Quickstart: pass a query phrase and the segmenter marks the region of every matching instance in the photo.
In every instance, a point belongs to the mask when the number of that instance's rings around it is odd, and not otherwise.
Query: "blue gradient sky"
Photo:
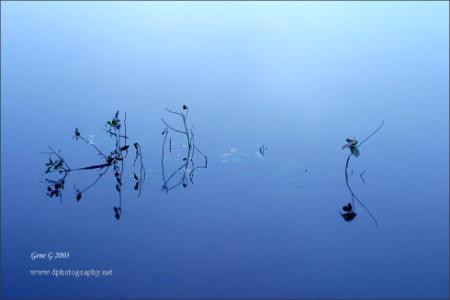
[[[449,28],[449,2],[137,2],[1,2],[1,148],[2,297],[6,299],[191,298],[449,298],[449,250]],[[99,146],[108,149],[109,139],[102,139],[103,124],[118,110],[127,112],[129,136],[141,143],[149,178],[139,199],[130,191],[125,193],[123,218],[118,223],[111,212],[116,199],[111,176],[102,181],[77,204],[72,186],[92,179],[93,174],[71,178],[62,203],[45,195],[45,186],[40,182],[46,157],[38,154],[50,145],[60,149],[74,166],[97,162],[98,158],[87,146],[72,140],[73,128],[95,135]],[[164,107],[176,109],[187,103],[198,146],[209,156],[209,168],[196,174],[194,186],[162,194],[159,160]],[[355,174],[351,179],[354,190],[379,219],[378,228],[360,207],[353,223],[344,223],[337,211],[349,200],[343,173],[347,152],[341,149],[347,136],[365,137],[384,120],[386,126],[361,149],[361,156],[350,163]],[[110,278],[36,278],[28,270],[42,268],[113,268],[116,274]],[[70,250],[72,259],[64,262],[32,262],[29,258],[32,251]],[[269,147],[263,160],[253,155],[262,143]],[[236,148],[240,159],[223,160],[230,148]],[[365,169],[365,185],[357,175]]]

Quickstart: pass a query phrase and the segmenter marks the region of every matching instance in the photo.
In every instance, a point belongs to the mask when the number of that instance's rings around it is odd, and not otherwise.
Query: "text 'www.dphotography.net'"
[[[31,276],[47,277],[52,277],[56,278],[61,277],[86,278],[90,278],[109,277],[114,275],[113,269],[105,269],[101,270],[97,269],[52,269],[37,269],[29,271]]]

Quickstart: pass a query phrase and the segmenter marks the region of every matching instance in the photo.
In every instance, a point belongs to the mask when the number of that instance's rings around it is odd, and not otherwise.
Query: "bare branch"
[[[207,167],[207,157],[195,146],[193,129],[188,130],[187,120],[188,108],[184,104],[183,109],[186,113],[179,113],[166,108],[167,111],[177,116],[181,117],[181,122],[185,131],[174,128],[163,119],[161,119],[164,125],[166,126],[162,134],[164,135],[161,152],[161,163],[163,183],[162,190],[167,192],[181,185],[186,188],[188,184],[188,180],[193,183],[194,172],[198,169]],[[182,158],[183,164],[170,174],[170,175],[167,179],[166,174],[165,157],[167,139],[169,134],[169,130],[185,135],[187,147],[187,154]],[[205,161],[204,166],[195,167],[194,156],[197,152],[204,157]],[[174,185],[170,184],[177,175],[181,175]],[[171,153],[171,138],[169,138],[169,153]],[[184,169],[182,173],[179,172]]]

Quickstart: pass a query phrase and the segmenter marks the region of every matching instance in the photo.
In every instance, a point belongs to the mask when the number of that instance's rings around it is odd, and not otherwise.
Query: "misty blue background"
[[[448,2],[299,2],[113,3],[61,2],[57,3],[1,2],[1,245],[2,297],[6,299],[143,298],[448,298],[449,294],[449,129],[449,37]],[[116,110],[127,111],[129,135],[142,145],[148,178],[140,198],[129,188],[125,190],[122,220],[114,220],[112,208],[117,201],[111,173],[76,204],[73,184],[81,185],[96,177],[94,173],[69,178],[62,203],[45,195],[46,186],[40,182],[47,156],[37,154],[51,145],[60,150],[73,166],[99,162],[97,156],[88,146],[71,138],[75,126],[87,135],[94,134],[99,146],[109,150],[110,141],[100,131]],[[161,192],[160,156],[162,117],[169,118],[163,107],[177,110],[187,103],[198,147],[209,156],[209,168],[196,173],[194,185],[165,194]],[[347,151],[340,149],[348,135],[363,139],[384,120],[386,126],[362,148],[360,157],[351,161],[353,189],[378,218],[379,228],[359,206],[353,223],[345,223],[337,211],[350,200],[343,173]],[[115,276],[100,279],[31,277],[29,269],[114,269]],[[31,262],[30,253],[69,250],[72,258],[65,262]],[[263,160],[254,155],[261,143],[269,147]],[[357,174],[366,169],[364,185]],[[223,156],[236,148],[234,156]]]

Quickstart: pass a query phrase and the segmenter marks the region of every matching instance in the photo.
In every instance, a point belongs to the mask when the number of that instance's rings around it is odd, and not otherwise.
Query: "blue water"
[[[449,298],[449,28],[448,2],[283,2],[180,2],[98,3],[76,2],[1,2],[1,24],[1,247],[2,299],[272,298]],[[147,177],[139,198],[133,189],[132,170],[133,151],[129,155],[124,173],[122,216],[116,221],[113,210],[118,200],[111,172],[103,178],[77,203],[73,186],[87,184],[97,177],[97,170],[70,175],[61,199],[48,197],[43,180],[48,146],[59,150],[70,165],[80,167],[103,162],[90,145],[72,139],[75,126],[106,152],[112,149],[112,141],[102,130],[117,110],[127,113],[127,134],[142,147]],[[181,111],[182,104],[189,107],[189,126],[193,125],[196,146],[208,156],[208,168],[196,171],[193,184],[163,193],[160,163],[163,125],[160,118],[181,125],[165,108]],[[347,137],[365,138],[385,120],[384,127],[362,147],[360,156],[350,160],[349,175],[351,187],[378,219],[378,227],[358,202],[354,221],[346,223],[338,212],[352,199],[345,184],[344,169],[349,150],[341,148]],[[33,276],[30,271],[47,269],[113,269],[112,277]],[[59,251],[71,252],[68,259],[32,261],[32,252],[45,253]],[[257,154],[261,145],[268,147],[263,157]],[[175,154],[168,162],[172,168],[177,164]],[[365,184],[358,175],[365,170]]]

